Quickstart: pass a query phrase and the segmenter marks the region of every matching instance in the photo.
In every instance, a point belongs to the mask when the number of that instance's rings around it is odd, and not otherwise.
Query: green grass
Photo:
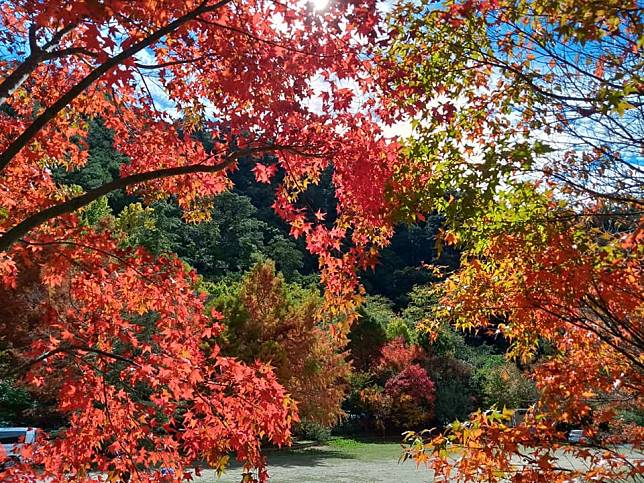
[[[280,483],[371,483],[381,482],[392,483],[427,483],[430,479],[430,474],[425,470],[417,471],[414,464],[397,464],[402,450],[399,443],[345,438],[335,438],[322,445],[273,451],[268,454],[268,469],[272,477],[271,482]],[[218,481],[211,469],[203,478],[196,480],[200,483],[236,483],[240,481],[241,467],[237,462],[233,462],[222,478]]]
[[[329,441],[328,445],[334,448],[343,449],[354,449],[365,448],[370,444],[364,442],[349,438],[338,438]]]
[[[401,444],[394,442],[372,441],[364,441],[348,438],[337,438],[327,442],[327,446],[335,452],[357,459],[362,460],[391,459],[391,461],[396,462],[402,452]]]

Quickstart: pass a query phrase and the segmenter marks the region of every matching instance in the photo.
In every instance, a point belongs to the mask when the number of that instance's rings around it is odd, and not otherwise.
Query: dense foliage
[[[641,464],[630,465],[620,454],[569,447],[565,451],[585,461],[586,469],[562,470],[553,454],[566,435],[562,428],[581,428],[591,443],[602,448],[618,440],[641,447],[642,427],[622,428],[615,412],[642,406],[642,205],[642,14],[637,2],[554,2],[455,1],[436,6],[423,2],[402,2],[392,17],[392,27],[399,33],[387,58],[395,73],[388,81],[399,88],[393,101],[412,110],[420,104],[423,113],[413,112],[415,131],[405,148],[414,165],[398,172],[398,180],[413,194],[401,202],[413,214],[419,204],[445,215],[444,242],[462,247],[461,269],[433,290],[439,302],[424,324],[431,333],[447,320],[459,328],[501,335],[511,343],[508,355],[529,367],[540,397],[516,427],[509,411],[475,412],[467,425],[455,424],[444,433],[427,437],[409,435],[409,455],[432,466],[438,474],[467,481],[569,481],[575,478],[612,480],[644,472]],[[464,444],[468,453],[455,464],[446,457],[445,449],[452,444]],[[482,381],[484,387],[503,386],[496,378],[508,372],[490,372]],[[535,448],[525,454],[521,447]]]
[[[446,324],[441,325],[430,338],[424,329],[437,302],[431,287],[418,286],[406,296],[411,300],[403,310],[397,311],[381,296],[369,297],[359,312],[360,316],[349,333],[349,347],[354,369],[345,408],[351,419],[337,430],[347,432],[374,432],[390,436],[403,430],[421,429],[425,423],[441,427],[457,419],[464,420],[477,408],[504,407],[519,409],[529,407],[538,398],[534,385],[515,364],[501,355],[506,346],[504,341],[489,340],[493,345],[486,343],[484,337],[465,337]],[[393,397],[392,390],[397,387],[405,389]],[[505,374],[511,374],[512,382],[505,382]],[[415,374],[412,379],[403,374]],[[404,404],[413,400],[415,404]]]
[[[139,481],[159,481],[163,467],[175,481],[190,477],[195,461],[203,460],[221,470],[233,453],[245,466],[245,481],[268,479],[261,444],[289,445],[294,424],[329,426],[345,414],[346,425],[383,432],[436,426],[435,432],[408,432],[406,455],[433,468],[436,476],[459,481],[610,481],[642,475],[644,464],[627,462],[621,452],[569,446],[564,451],[584,461],[584,468],[567,470],[555,458],[568,429],[581,428],[590,444],[603,449],[618,442],[642,449],[643,326],[642,265],[643,24],[641,6],[634,0],[562,1],[449,0],[442,2],[400,0],[383,8],[373,0],[331,1],[324,10],[306,2],[207,0],[84,1],[12,0],[0,4],[0,407],[1,423],[32,423],[59,430],[25,450],[23,463],[0,473],[0,478],[15,481],[86,479],[95,471],[114,481],[133,474]],[[449,452],[456,444],[464,456],[454,461]],[[384,133],[411,132],[406,139]]]
[[[223,331],[217,341],[223,352],[249,363],[259,360],[272,365],[278,380],[298,403],[299,415],[303,421],[329,426],[336,422],[341,415],[341,404],[344,398],[344,389],[350,368],[343,353],[337,348],[337,340],[331,339],[327,328],[317,320],[323,304],[317,289],[304,289],[293,284],[287,285],[281,275],[275,273],[275,265],[271,262],[261,262],[256,265],[237,286],[219,285],[211,288],[210,292],[221,292],[209,304],[223,315]]]
[[[43,389],[55,398],[57,411],[66,415],[66,426],[60,437],[29,448],[29,461],[44,466],[44,474],[56,478],[72,475],[82,478],[92,469],[113,475],[163,466],[182,474],[199,453],[200,442],[208,441],[209,452],[203,456],[216,466],[231,450],[243,455],[249,465],[261,467],[264,462],[259,452],[260,433],[277,444],[287,444],[294,405],[267,366],[259,364],[245,365],[220,355],[217,347],[203,352],[201,341],[222,329],[204,315],[203,296],[194,292],[195,272],[186,272],[179,259],[160,257],[156,261],[144,252],[118,248],[116,240],[103,238],[86,227],[80,240],[93,249],[78,251],[76,244],[34,246],[31,251],[31,266],[22,267],[15,287],[2,292],[2,322],[24,330],[9,338],[14,367],[29,386]],[[39,260],[52,256],[58,259],[58,272],[42,271],[42,280],[33,276]],[[16,481],[29,478],[28,466],[19,465],[7,470],[6,477]],[[11,318],[11,312],[22,306],[28,310]],[[146,478],[156,478],[154,469]],[[10,334],[9,327],[5,326],[2,333]],[[82,267],[100,267],[93,271]]]

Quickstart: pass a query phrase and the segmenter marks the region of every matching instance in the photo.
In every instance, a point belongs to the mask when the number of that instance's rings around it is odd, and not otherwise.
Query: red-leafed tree
[[[361,402],[374,416],[376,424],[383,430],[389,427],[412,429],[429,422],[433,416],[435,396],[435,385],[424,368],[420,364],[427,356],[421,348],[413,344],[407,344],[403,337],[399,337],[386,343],[381,350],[381,358],[374,363],[373,374],[382,387],[376,384],[361,391],[360,396]]]
[[[29,245],[30,258],[19,264],[17,286],[2,291],[3,338],[17,366],[13,374],[24,377],[25,384],[56,399],[56,410],[68,419],[61,437],[41,441],[24,455],[26,463],[8,469],[2,477],[17,481],[33,481],[34,464],[44,467],[36,478],[86,478],[90,471],[100,471],[115,478],[125,472],[137,474],[141,481],[157,481],[161,466],[183,477],[196,457],[203,457],[216,466],[232,451],[249,467],[260,467],[259,478],[266,478],[259,449],[262,434],[276,444],[288,444],[295,406],[266,365],[247,366],[220,355],[216,347],[204,353],[201,341],[221,330],[204,314],[203,297],[194,292],[195,272],[187,272],[178,258],[153,259],[143,251],[120,250],[114,240],[86,228],[75,233],[61,232],[76,237],[63,241]],[[14,307],[25,310],[24,315],[12,313]],[[54,258],[56,270],[48,268]]]
[[[376,372],[383,374],[397,374],[413,363],[420,361],[427,356],[420,347],[414,344],[409,345],[402,337],[397,337],[383,346],[381,350],[381,356],[375,368]]]
[[[231,450],[250,467],[260,467],[259,480],[267,477],[258,451],[261,436],[279,445],[288,441],[293,405],[265,366],[250,367],[220,356],[216,347],[206,354],[199,349],[200,341],[218,331],[204,316],[201,297],[193,292],[194,275],[170,256],[155,259],[141,250],[122,249],[108,232],[83,226],[75,212],[115,189],[125,189],[148,202],[173,195],[189,220],[199,221],[209,214],[209,199],[231,186],[228,177],[238,158],[262,154],[265,161],[254,170],[259,181],[268,182],[278,170],[283,172],[274,207],[296,235],[305,235],[311,252],[320,256],[323,280],[337,303],[328,306],[343,314],[355,304],[356,268],[372,264],[375,248],[384,244],[392,231],[385,189],[397,159],[397,144],[386,142],[372,116],[386,122],[392,119],[372,90],[373,48],[378,38],[379,15],[373,0],[334,2],[322,13],[306,2],[206,0],[159,1],[83,0],[70,2],[13,0],[0,5],[0,105],[0,272],[2,299],[10,309],[26,304],[30,311],[13,324],[3,318],[1,334],[17,363],[16,373],[30,386],[45,386],[55,394],[59,411],[68,417],[69,427],[56,438],[38,446],[27,460],[45,467],[39,478],[84,479],[94,469],[116,478],[126,471],[142,480],[158,478],[155,468],[170,467],[179,480],[190,461],[200,455],[217,464]],[[114,133],[115,148],[127,158],[117,179],[78,195],[60,188],[51,177],[54,168],[72,170],[83,166],[88,156],[84,140],[90,120],[99,116]],[[334,226],[322,224],[323,214],[315,215],[299,203],[300,195],[331,165],[338,202]],[[34,479],[33,464],[11,469],[11,481]],[[196,132],[208,132],[215,142],[206,150]],[[312,81],[322,86],[318,97]]]

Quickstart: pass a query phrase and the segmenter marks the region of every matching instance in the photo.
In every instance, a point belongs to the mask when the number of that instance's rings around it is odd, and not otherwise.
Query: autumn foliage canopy
[[[288,444],[296,407],[266,364],[245,364],[221,355],[217,344],[204,351],[202,341],[219,335],[218,313],[205,314],[203,297],[194,290],[195,275],[173,256],[153,257],[141,249],[122,248],[117,234],[82,224],[77,212],[115,189],[125,189],[149,202],[173,196],[190,222],[208,218],[211,198],[232,186],[228,178],[239,158],[255,156],[259,161],[254,169],[258,182],[269,183],[278,170],[283,173],[273,209],[290,225],[293,236],[305,236],[310,250],[318,255],[330,296],[340,296],[337,313],[348,313],[357,284],[355,270],[372,262],[375,246],[382,245],[391,230],[384,197],[385,183],[396,160],[397,144],[385,140],[372,116],[388,117],[375,96],[368,96],[379,14],[373,1],[340,2],[319,13],[306,3],[210,1],[15,1],[0,5],[2,56],[0,67],[0,267],[3,344],[16,362],[16,375],[32,387],[49,391],[68,420],[66,430],[28,455],[27,461],[45,468],[38,478],[85,479],[94,470],[116,479],[123,473],[137,474],[140,481],[159,479],[160,468],[171,469],[178,480],[196,457],[220,467],[232,452],[263,481],[267,478],[259,448],[262,439],[277,445]],[[81,168],[87,160],[86,137],[91,119],[99,117],[114,134],[115,148],[126,157],[118,179],[82,193],[56,185],[51,172]],[[314,214],[298,203],[300,194],[332,163],[338,203],[336,222],[331,227],[322,223],[324,213]],[[33,481],[35,465],[23,464],[6,471],[12,481]],[[214,141],[208,150],[195,134],[207,131]],[[371,108],[349,112],[355,96]],[[311,84],[319,78],[325,94],[318,97]],[[20,306],[30,307],[30,313],[15,313]]]
[[[389,58],[394,73],[390,81],[406,94],[398,103],[420,108],[416,131],[404,148],[412,165],[394,175],[401,185],[411,186],[398,209],[409,217],[421,206],[445,216],[444,243],[462,247],[461,268],[433,289],[439,302],[428,314],[424,324],[431,333],[445,320],[462,329],[508,340],[511,345],[507,355],[528,369],[540,395],[519,423],[502,407],[474,413],[466,424],[455,423],[442,433],[408,434],[408,456],[428,465],[448,481],[571,481],[575,479],[614,481],[644,472],[641,461],[633,463],[612,445],[619,442],[642,448],[642,426],[625,424],[619,415],[625,411],[642,409],[643,366],[642,191],[642,12],[636,2],[523,2],[455,0],[436,7],[428,3],[402,2],[394,14],[397,36]],[[581,428],[593,449],[563,445],[570,428]],[[575,469],[563,466],[557,454],[579,459]],[[465,457],[451,462],[450,452],[456,445],[465,451]]]
[[[184,479],[197,458],[223,469],[231,452],[244,464],[249,478],[268,479],[260,444],[288,445],[298,406],[266,362],[244,362],[225,355],[216,341],[225,339],[221,312],[207,311],[196,273],[172,254],[155,255],[123,243],[121,234],[84,222],[79,212],[119,188],[147,203],[173,198],[191,223],[209,219],[213,197],[229,189],[240,159],[253,160],[255,180],[275,186],[274,211],[318,258],[332,334],[342,340],[360,300],[359,271],[375,265],[378,250],[388,245],[396,222],[414,223],[433,213],[443,220],[437,247],[459,245],[463,266],[435,288],[438,301],[424,321],[430,334],[441,322],[504,337],[512,344],[508,355],[530,367],[541,396],[519,425],[510,425],[511,414],[501,408],[473,414],[468,424],[456,423],[440,434],[408,434],[408,456],[434,467],[437,475],[469,481],[563,481],[579,477],[605,480],[643,473],[642,464],[628,464],[619,452],[566,449],[587,462],[584,470],[562,470],[552,456],[562,440],[561,424],[579,424],[600,448],[612,441],[601,429],[626,407],[642,409],[642,109],[642,12],[636,1],[604,0],[598,2],[473,0],[439,2],[398,2],[386,17],[374,0],[333,1],[322,11],[305,2],[206,0],[10,0],[0,4],[0,341],[11,362],[11,377],[51,398],[67,423],[63,432],[26,451],[24,462],[0,474],[11,481],[87,480],[94,471],[114,480],[127,473],[142,481],[159,481],[161,468],[173,470],[168,479]],[[115,149],[125,157],[116,179],[83,192],[57,183],[53,172],[80,169],[88,161],[87,137],[91,121],[99,118],[114,135]],[[384,392],[407,407],[433,404],[432,382],[423,368],[392,356],[413,357],[405,347],[388,347],[395,373]],[[333,215],[310,207],[305,195],[329,171],[337,203]],[[383,129],[401,121],[412,127],[413,135],[405,141],[383,137]],[[641,449],[641,428],[624,427],[623,441]],[[467,453],[455,466],[447,456],[455,444]],[[258,299],[246,298],[249,311],[261,309]]]

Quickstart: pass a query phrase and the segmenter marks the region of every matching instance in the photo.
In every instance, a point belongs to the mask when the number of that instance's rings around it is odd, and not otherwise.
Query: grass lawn
[[[384,459],[393,459],[397,461],[402,452],[401,444],[397,442],[376,441],[370,440],[366,441],[344,438],[338,438],[330,441],[327,444],[330,449],[349,457],[364,461]]]

